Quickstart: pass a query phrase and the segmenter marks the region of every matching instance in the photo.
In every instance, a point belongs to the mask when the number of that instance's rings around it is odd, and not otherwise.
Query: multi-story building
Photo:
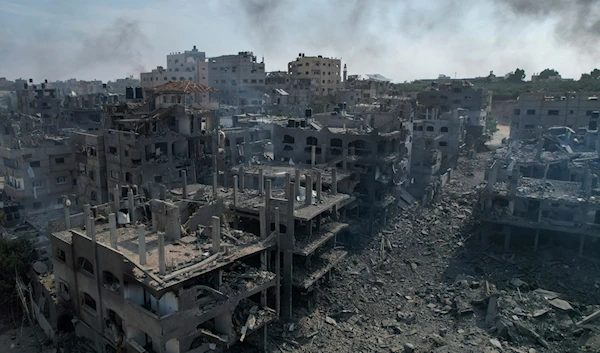
[[[525,93],[520,95],[515,106],[512,118],[510,138],[521,139],[539,137],[539,134],[554,126],[565,126],[576,130],[580,127],[587,126],[593,111],[600,111],[600,92],[568,92],[566,93]],[[540,130],[538,133],[538,126]]]
[[[294,84],[303,87],[310,86],[312,93],[316,96],[321,96],[334,95],[337,90],[341,88],[341,59],[324,57],[320,55],[319,56],[307,57],[301,52],[296,59],[288,64],[288,71],[294,80]]]
[[[588,255],[592,256],[595,247],[585,245],[595,243],[600,232],[600,191],[598,187],[600,143],[600,136],[597,125],[593,124],[582,134],[575,134],[573,130],[565,127],[556,127],[548,129],[535,141],[524,141],[512,140],[509,145],[499,149],[486,170],[487,186],[480,191],[481,219],[485,228],[481,233],[482,246],[487,247],[490,241],[504,245],[505,250],[509,251],[511,244],[530,245],[534,251],[547,243],[561,242],[566,247],[578,247],[580,256]]]
[[[32,117],[18,115],[3,123],[4,127],[1,138],[0,155],[3,161],[2,170],[5,179],[4,184],[5,204],[17,205],[21,211],[21,216],[47,213],[62,208],[62,195],[76,195],[77,173],[77,166],[73,152],[73,144],[72,137],[68,134],[55,132],[43,127]],[[74,202],[78,201],[73,197]]]
[[[208,63],[204,52],[199,52],[195,45],[192,50],[182,52],[172,53],[167,55],[167,67],[159,66],[150,72],[140,73],[140,79],[142,87],[146,89],[156,87],[171,81],[191,81],[208,86]]]
[[[491,109],[491,105],[492,97],[491,92],[475,87],[471,82],[463,80],[452,80],[451,82],[442,84],[434,82],[430,88],[422,92],[418,93],[417,98],[420,105],[425,109],[437,109],[442,113],[449,112],[460,108],[468,111],[464,113],[467,134],[477,138],[481,137],[485,133],[487,117]]]
[[[102,109],[103,104],[117,104],[124,101],[125,94],[116,94],[104,92],[100,93],[84,94],[79,94],[72,92],[66,95],[62,103],[66,124],[80,127],[89,130],[98,130],[101,126],[101,121],[103,112]]]
[[[467,110],[457,109],[451,112],[440,113],[437,109],[426,109],[424,113],[419,115],[413,122],[413,132],[411,168],[412,193],[418,197],[428,193],[428,187],[438,181],[441,175],[445,174],[448,169],[455,167],[458,160],[460,149],[465,140],[466,131],[465,126],[465,117]],[[432,198],[431,194],[425,198]]]
[[[275,250],[277,235],[260,222],[261,233],[257,234],[221,225],[222,204],[214,200],[201,205],[200,198],[193,203],[186,196],[183,200],[131,199],[132,220],[143,220],[143,213],[152,220],[133,226],[119,226],[122,222],[117,216],[118,209],[105,204],[94,207],[86,206],[82,215],[67,215],[71,228],[52,234],[53,270],[51,277],[55,283],[50,293],[60,306],[56,316],[57,324],[75,331],[77,335],[87,338],[97,353],[109,353],[122,351],[167,353],[220,351],[239,342],[254,342],[266,350],[267,334],[266,326],[277,317],[274,291],[277,281],[274,266],[267,261],[268,255]],[[191,218],[194,228],[182,224],[182,211],[188,212],[191,202],[197,206]]]
[[[17,89],[17,102],[16,107],[18,112],[28,115],[36,115],[44,119],[62,119],[62,112],[60,92],[57,89],[48,87],[47,81],[38,85],[33,85],[30,79],[30,83],[24,83],[23,86]]]
[[[144,99],[138,98],[122,104],[104,106],[104,137],[108,177],[108,191],[120,185],[146,185],[150,183],[164,183],[171,188],[176,183],[180,183],[182,176],[181,170],[186,170],[189,175],[196,175],[196,165],[202,157],[204,148],[201,140],[214,131],[214,114],[205,108],[204,103],[195,101],[198,94],[207,98],[212,88],[189,81],[174,81],[147,91]]]
[[[226,55],[210,58],[208,64],[208,73],[209,85],[219,91],[213,93],[218,99],[221,104],[240,106],[254,105],[255,106],[263,104],[265,89],[265,81],[266,77],[264,61],[257,62],[257,58],[252,52],[246,51],[233,55]]]
[[[104,144],[104,138],[101,131],[97,132],[88,131],[75,133],[74,138],[74,152],[76,161],[78,165],[77,184],[77,192],[81,204],[87,204],[96,205],[108,202],[107,175],[106,158]]]

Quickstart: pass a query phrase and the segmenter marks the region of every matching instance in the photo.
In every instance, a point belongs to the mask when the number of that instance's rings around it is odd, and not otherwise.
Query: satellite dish
[[[40,261],[36,261],[33,265],[33,269],[34,269],[36,273],[40,274],[44,274],[48,272],[48,267],[45,263]]]

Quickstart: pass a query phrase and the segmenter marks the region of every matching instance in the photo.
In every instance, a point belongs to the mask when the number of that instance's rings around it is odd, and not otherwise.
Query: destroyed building
[[[83,214],[66,215],[68,230],[53,233],[52,240],[54,270],[50,279],[55,281],[53,290],[60,306],[55,319],[55,325],[72,325],[77,335],[89,338],[97,352],[112,352],[124,349],[129,352],[206,352],[228,347],[238,342],[253,341],[260,345],[266,344],[266,325],[277,317],[277,279],[275,265],[267,260],[277,258],[268,254],[276,250],[276,234],[260,223],[260,232],[254,233],[230,228],[222,213],[222,204],[213,199],[203,202],[202,194],[190,186],[190,198],[150,199],[140,195],[128,197],[119,204],[92,206],[86,205]],[[129,208],[130,219],[118,210],[122,207]],[[196,211],[190,215],[188,207],[193,203]]]
[[[272,137],[275,160],[287,163],[299,163],[309,165],[325,165],[356,172],[360,179],[360,183],[357,188],[361,207],[369,210],[369,217],[385,217],[386,207],[396,200],[392,195],[395,187],[406,185],[410,171],[410,147],[412,143],[412,125],[410,121],[413,117],[412,112],[407,116],[400,117],[400,113],[396,112],[387,123],[373,126],[361,119],[357,119],[346,113],[345,107],[342,103],[332,112],[312,115],[312,110],[308,109],[303,119],[284,119],[274,122]]]
[[[535,252],[541,244],[558,243],[579,249],[580,257],[595,247],[588,246],[596,243],[600,228],[600,190],[598,180],[600,173],[600,138],[597,132],[597,125],[579,135],[569,127],[555,127],[547,129],[539,138],[532,140],[513,140],[506,146],[497,151],[493,160],[486,172],[487,184],[480,195],[481,218],[485,226],[482,236],[482,245],[486,246],[490,240],[502,242],[507,251],[512,244],[530,246]],[[599,113],[594,111],[593,118],[597,118]]]
[[[144,96],[142,89],[136,90],[136,98],[119,105],[105,105],[104,136],[108,177],[108,190],[113,190],[120,185],[146,185],[150,183],[164,183],[170,187],[181,182],[183,169],[194,178],[197,174],[196,166],[202,158],[205,145],[202,141],[207,137],[207,130],[214,134],[214,118],[212,112],[203,105],[208,99],[203,96],[210,94],[212,88],[189,81],[168,82],[149,91]],[[122,189],[123,195],[127,193],[127,189]]]
[[[8,218],[15,217],[21,218],[27,215],[46,214],[54,210],[60,209],[62,204],[62,195],[76,195],[77,171],[77,166],[73,152],[73,140],[72,135],[74,131],[56,129],[55,120],[47,120],[41,117],[19,114],[2,115],[2,128],[0,132],[0,155],[3,159],[2,170],[4,177],[5,214]],[[78,199],[73,197],[74,203]]]
[[[462,147],[465,141],[466,130],[465,115],[467,111],[463,109],[456,109],[450,112],[441,113],[436,109],[427,109],[423,115],[413,121],[413,133],[411,167],[411,193],[416,196],[430,199],[437,190],[428,189],[429,185],[440,186],[449,177],[448,170],[455,167]]]
[[[28,115],[34,115],[46,119],[62,119],[63,109],[61,103],[60,91],[55,88],[50,88],[47,81],[36,85],[33,84],[33,80],[29,79],[29,83],[24,83],[22,87],[18,87],[17,92],[17,100],[16,107],[18,112]]]
[[[547,128],[558,126],[564,126],[576,130],[581,127],[586,127],[588,124],[593,111],[600,111],[600,102],[598,92],[571,92],[557,93],[546,92],[544,93],[524,93],[520,95],[515,106],[511,122],[510,137],[514,139],[519,139],[539,137],[538,127],[542,134]]]
[[[217,90],[213,94],[214,99],[222,104],[238,106],[261,106],[263,103],[266,77],[264,60],[258,63],[256,55],[249,51],[244,51],[234,55],[226,55],[210,58],[208,61],[208,75],[209,85]]]
[[[442,113],[448,112],[457,109],[465,109],[465,126],[467,135],[472,135],[476,140],[486,133],[486,124],[487,118],[491,110],[492,98],[491,92],[485,91],[482,88],[478,88],[469,81],[461,80],[452,80],[452,82],[440,84],[435,82],[426,90],[418,93],[417,98],[419,103],[423,108],[423,110],[432,109],[437,109]]]
[[[106,152],[104,146],[104,137],[101,131],[75,132],[73,139],[74,146],[73,151],[77,165],[77,194],[81,203],[95,205],[107,203],[109,201],[108,194]]]
[[[66,126],[77,126],[87,130],[100,130],[103,112],[102,108],[104,104],[117,104],[125,101],[125,95],[121,94],[109,93],[105,87],[105,91],[100,93],[78,94],[73,91],[65,95],[62,103]]]

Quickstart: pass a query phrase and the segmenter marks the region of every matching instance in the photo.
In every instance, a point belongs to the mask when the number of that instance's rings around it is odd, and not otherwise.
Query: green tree
[[[31,241],[28,238],[20,237],[15,239],[0,238],[0,298],[1,296],[0,303],[3,302],[15,294],[15,269],[20,276],[26,275],[26,274],[33,255],[33,246]]]
[[[581,76],[580,81],[590,80],[595,79],[600,79],[600,70],[596,68],[595,69],[588,74],[589,73],[583,73]]]
[[[521,82],[525,79],[526,75],[524,70],[519,68],[517,68],[514,72],[514,73],[510,75],[507,79],[508,81],[513,82]]]
[[[539,79],[547,79],[553,76],[558,76],[559,74],[559,72],[553,69],[550,69],[548,68],[544,70],[538,75],[539,77]]]

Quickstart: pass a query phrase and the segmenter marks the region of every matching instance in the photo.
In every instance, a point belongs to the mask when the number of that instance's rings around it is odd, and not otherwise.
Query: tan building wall
[[[315,95],[321,96],[334,94],[341,86],[341,60],[334,58],[328,58],[320,56],[307,57],[303,54],[288,64],[288,71],[295,80],[310,80],[311,86],[314,90]]]

